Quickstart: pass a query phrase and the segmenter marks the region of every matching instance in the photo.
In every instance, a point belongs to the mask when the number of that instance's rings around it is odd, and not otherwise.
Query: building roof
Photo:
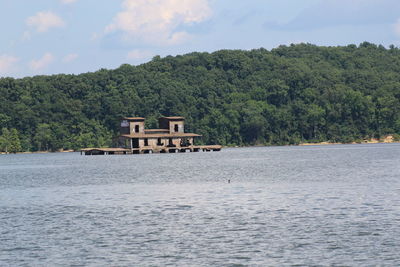
[[[171,116],[169,117],[161,117],[160,119],[177,120],[183,120],[186,118],[179,116]]]
[[[143,121],[146,119],[142,117],[124,117],[121,119],[131,121]]]
[[[110,152],[124,152],[129,151],[129,149],[119,148],[85,148],[80,150],[84,152],[87,151],[93,151]]]
[[[146,129],[143,131],[148,132],[169,132],[169,129]]]
[[[136,133],[138,134],[125,135],[121,135],[121,137],[130,138],[168,138],[191,137],[201,137],[201,135],[193,133],[166,133],[156,134],[148,133],[150,134],[144,133],[146,134],[140,133]]]

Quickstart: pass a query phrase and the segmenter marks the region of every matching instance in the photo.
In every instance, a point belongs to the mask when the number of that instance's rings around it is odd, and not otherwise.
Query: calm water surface
[[[0,155],[0,266],[188,266],[283,266],[292,265],[399,266],[400,260],[400,144],[294,147],[271,147],[226,149],[221,152],[111,156],[81,156],[77,153],[65,153],[25,155]]]

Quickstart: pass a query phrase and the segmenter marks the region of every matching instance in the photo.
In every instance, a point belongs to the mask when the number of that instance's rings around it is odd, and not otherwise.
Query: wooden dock
[[[131,154],[131,150],[130,149],[118,148],[84,148],[86,149],[81,149],[81,156],[82,154],[87,155],[116,155]]]
[[[139,154],[162,153],[177,153],[194,152],[198,152],[202,151],[204,152],[217,151],[221,151],[222,146],[218,145],[206,145],[202,146],[198,146],[176,147],[161,147],[156,149],[151,147],[146,147],[129,149],[121,148],[86,148],[81,150],[81,155],[116,155]]]

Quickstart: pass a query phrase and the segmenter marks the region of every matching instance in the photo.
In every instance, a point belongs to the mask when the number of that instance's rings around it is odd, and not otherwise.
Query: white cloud
[[[399,16],[400,1],[396,0],[324,0],[322,1],[314,1],[315,3],[304,9],[291,21],[283,24],[275,23],[268,21],[265,26],[268,28],[276,30],[303,31],[313,30],[325,28],[348,26],[367,26],[383,24],[392,24]]]
[[[90,40],[93,41],[94,41],[98,40],[101,36],[102,35],[95,32],[93,33],[92,34]]]
[[[74,53],[70,54],[69,54],[64,57],[63,60],[64,63],[69,63],[77,59],[78,58],[78,54]]]
[[[60,1],[64,4],[70,4],[75,2],[78,0],[62,0]]]
[[[29,31],[25,31],[22,36],[21,40],[23,41],[27,41],[31,39],[32,36],[30,32]]]
[[[186,31],[177,31],[178,26],[189,25],[201,22],[205,20],[211,16],[211,10],[207,0],[124,0],[123,5],[123,11],[117,14],[112,23],[106,27],[105,32],[108,33],[115,31],[122,31],[126,39],[136,41],[154,44],[175,44],[183,42],[191,36]]]
[[[65,22],[58,16],[52,12],[50,11],[41,11],[43,12],[39,12],[35,15],[30,17],[26,20],[26,24],[31,27],[33,27],[39,32],[45,32],[52,28],[57,28],[65,26]]]
[[[127,56],[127,59],[135,60],[151,58],[154,54],[151,51],[143,50],[136,49],[129,52]]]
[[[39,71],[44,69],[54,61],[54,56],[50,53],[46,53],[43,57],[37,60],[32,60],[29,64],[30,69],[34,71]]]
[[[400,19],[398,19],[396,23],[394,25],[394,30],[397,35],[400,36]]]
[[[0,75],[8,75],[12,73],[16,70],[16,65],[15,65],[18,61],[19,59],[15,57],[9,55],[3,54],[4,55],[0,55]]]

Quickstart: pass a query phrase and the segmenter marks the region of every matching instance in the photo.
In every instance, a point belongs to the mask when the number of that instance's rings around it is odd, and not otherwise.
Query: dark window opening
[[[148,146],[148,139],[146,137],[144,140],[144,146]]]
[[[138,138],[134,138],[133,140],[132,138],[132,148],[139,148],[139,139]]]
[[[189,139],[185,138],[182,138],[180,143],[182,147],[190,146],[191,144]]]
[[[135,132],[138,133],[139,131],[139,125],[136,125],[135,128]]]
[[[178,132],[179,129],[178,124],[175,124],[174,127],[175,132]]]
[[[173,143],[173,139],[171,138],[169,138],[169,142],[168,147],[175,147],[175,145]]]
[[[162,143],[162,139],[160,138],[158,138],[157,143],[158,146],[162,146],[165,144]]]

